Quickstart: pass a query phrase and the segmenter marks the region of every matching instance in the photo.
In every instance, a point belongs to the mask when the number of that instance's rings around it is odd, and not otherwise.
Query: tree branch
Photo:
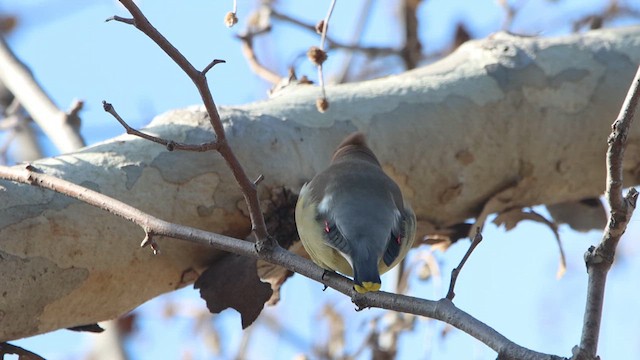
[[[38,142],[34,129],[31,125],[31,120],[17,98],[13,97],[12,101],[4,110],[4,117],[0,122],[0,131],[7,131],[8,133],[3,141],[0,145],[0,164],[6,164],[8,160],[8,152],[10,147],[13,147],[12,159],[15,163],[33,161],[43,157],[42,150]]]
[[[605,195],[610,207],[608,222],[603,235],[603,239],[597,247],[590,247],[585,254],[585,261],[589,277],[582,335],[579,347],[574,349],[574,359],[579,360],[586,360],[597,359],[597,351],[607,274],[613,263],[617,245],[625,231],[636,204],[638,192],[632,187],[623,198],[623,161],[627,138],[640,96],[640,66],[632,82],[619,114],[617,118],[612,125],[612,131],[608,139],[607,162],[607,178]]]
[[[343,43],[329,36],[326,36],[326,42],[329,49],[339,49],[356,52],[360,52],[372,57],[379,56],[398,55],[398,56],[402,54],[402,50],[389,47],[379,46],[381,47],[373,46],[369,47]],[[270,9],[270,13],[273,18],[292,24],[315,33],[317,28],[314,25],[306,23],[274,9]]]
[[[266,33],[270,31],[272,27],[268,26],[254,31],[247,32],[246,34],[236,36],[242,41],[241,48],[242,52],[248,64],[252,71],[263,79],[275,85],[279,83],[282,79],[280,75],[269,69],[259,61],[253,47],[253,41],[255,37]]]
[[[321,112],[325,112],[327,110],[329,102],[328,102],[326,94],[324,77],[323,64],[326,59],[326,53],[324,49],[326,40],[329,22],[335,6],[337,0],[332,0],[327,13],[324,19],[318,24],[322,26],[317,26],[316,29],[320,31],[321,38],[319,47],[320,53],[325,54],[322,56],[317,56],[315,60],[312,56],[312,61],[317,65],[318,73],[318,78],[320,89],[321,87],[322,96],[316,100],[317,109]],[[321,61],[316,61],[317,58],[321,58]]]
[[[126,123],[116,111],[112,104],[103,101],[103,106],[104,110],[113,116],[125,129],[127,134],[133,135],[144,139],[153,142],[163,145],[167,148],[168,151],[181,150],[188,151],[203,152],[211,150],[216,150],[220,147],[218,141],[209,142],[197,145],[186,144],[180,143],[150,135],[137,130]]]
[[[68,114],[60,110],[56,106],[35,80],[32,74],[10,49],[4,38],[0,35],[0,79],[17,99],[43,131],[51,140],[58,150],[63,153],[70,152],[86,145],[79,133],[80,122],[75,105]]]
[[[419,38],[418,31],[419,24],[418,23],[417,10],[422,0],[403,0],[402,7],[402,12],[404,17],[405,33],[405,44],[402,50],[402,58],[405,64],[405,68],[408,70],[414,69],[419,63],[422,58],[422,45]]]
[[[36,354],[21,347],[17,346],[5,342],[0,344],[0,359],[4,359],[4,355],[11,354],[18,355],[18,360],[44,360],[46,359]]]
[[[273,242],[268,235],[263,215],[261,211],[255,184],[250,180],[227,141],[221,119],[210,91],[206,77],[206,71],[199,71],[152,25],[132,0],[119,0],[133,16],[132,20],[114,16],[107,20],[114,20],[126,23],[134,26],[152,40],[180,67],[193,82],[201,96],[211,124],[216,135],[217,149],[224,159],[231,170],[242,191],[249,210],[253,230],[257,239],[258,248],[273,246]],[[207,71],[211,67],[207,66]]]
[[[268,261],[310,278],[351,297],[353,302],[361,309],[375,307],[429,317],[448,323],[481,341],[500,354],[504,359],[537,360],[553,360],[562,358],[552,355],[539,353],[522,347],[514,343],[487,325],[459,309],[448,299],[433,301],[379,291],[361,294],[355,291],[351,280],[336,273],[329,273],[312,262],[294,254],[276,245],[267,251],[257,252],[255,244],[248,242],[186,226],[172,223],[154,217],[124,203],[97,192],[52,176],[41,173],[33,165],[28,165],[21,169],[0,166],[0,178],[53,190],[109,212],[136,224],[149,234],[174,238],[212,247],[244,256]]]
[[[473,238],[472,242],[469,248],[461,260],[458,266],[452,270],[449,288],[445,299],[452,301],[455,296],[455,292],[454,291],[457,278],[463,267],[466,262],[475,248],[479,245],[483,238],[481,233],[480,228],[476,228],[476,233]]]
[[[495,211],[538,204],[569,201],[599,195],[605,174],[598,164],[607,148],[590,140],[608,135],[607,114],[617,113],[626,90],[618,86],[633,77],[640,51],[634,44],[640,31],[638,27],[601,30],[582,35],[553,38],[529,38],[500,33],[487,39],[468,42],[438,64],[382,79],[328,87],[334,104],[330,119],[309,106],[318,90],[301,87],[294,92],[255,103],[219,109],[229,139],[242,163],[254,172],[251,181],[263,172],[264,180],[259,187],[263,200],[276,188],[298,189],[303,182],[325,167],[338,140],[355,129],[366,131],[382,165],[404,190],[417,215],[421,232],[442,229],[474,216],[492,196],[518,179],[531,178],[525,187],[515,187],[496,203]],[[4,300],[8,310],[0,322],[0,338],[11,339],[112,318],[156,296],[186,285],[181,274],[187,269],[198,271],[225,258],[224,252],[184,241],[157,238],[164,252],[158,257],[134,248],[145,235],[136,227],[90,206],[37,188],[0,180],[0,270],[7,294]],[[45,172],[97,190],[162,219],[244,239],[250,226],[244,201],[235,180],[221,157],[203,153],[169,152],[159,145],[124,135],[71,154],[37,161],[34,165]],[[208,117],[200,106],[160,114],[145,131],[164,138],[191,144],[209,140],[213,137]],[[625,177],[632,185],[640,182],[634,162],[627,164]],[[640,137],[640,128],[631,128],[628,152]],[[527,75],[534,68],[537,75],[533,88]],[[569,57],[576,62],[562,62]]]

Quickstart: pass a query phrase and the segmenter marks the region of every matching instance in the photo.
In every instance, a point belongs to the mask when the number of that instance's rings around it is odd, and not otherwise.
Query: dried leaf
[[[96,323],[92,324],[84,325],[66,328],[69,330],[79,332],[87,332],[100,333],[104,331],[105,330]]]
[[[593,198],[591,199],[584,199],[580,201],[565,202],[557,204],[547,205],[545,206],[556,223],[569,225],[572,229],[581,232],[586,232],[592,230],[602,230],[606,225],[607,219],[607,215],[603,205],[599,198]]]
[[[418,270],[418,278],[423,281],[425,281],[431,278],[432,272],[429,263],[424,262],[426,263],[422,263]]]
[[[334,359],[342,357],[344,353],[345,339],[345,320],[343,316],[335,310],[333,306],[325,303],[320,314],[321,319],[323,319],[327,321],[329,329],[329,338],[326,347],[329,357]]]
[[[445,228],[430,229],[425,237],[417,244],[425,244],[433,246],[444,252],[453,244],[459,240],[468,237],[474,224],[466,223],[458,223]]]
[[[308,258],[309,257],[298,238],[295,220],[295,208],[298,196],[285,188],[281,187],[277,187],[270,190],[272,195],[260,205],[265,209],[265,220],[269,234],[270,234],[278,241],[279,245],[298,255]],[[270,283],[273,293],[266,305],[274,305],[280,300],[280,288],[287,278],[292,276],[294,273],[282,267],[258,259],[257,266],[258,277],[264,282]]]
[[[116,319],[116,323],[119,333],[123,336],[129,336],[133,334],[136,329],[137,314],[133,312],[130,312]]]
[[[478,228],[482,229],[488,216],[494,213],[500,213],[518,207],[517,201],[521,196],[529,190],[531,183],[535,180],[531,177],[526,175],[526,170],[524,176],[514,183],[513,183],[492,195],[485,203],[481,212],[476,218],[474,226],[470,227],[468,236],[472,237],[475,232]]]
[[[497,226],[504,225],[507,231],[513,229],[520,221],[529,220],[537,222],[546,225],[553,233],[556,239],[558,245],[560,258],[559,260],[559,264],[556,276],[559,280],[563,276],[566,271],[566,260],[561,240],[558,231],[556,223],[547,219],[543,216],[533,211],[524,211],[521,209],[513,209],[500,213],[493,221]]]
[[[261,282],[257,274],[256,260],[232,254],[230,254],[215,262],[195,281],[194,288],[200,289],[200,295],[206,302],[211,313],[219,313],[228,308],[233,308],[241,314],[243,330],[251,325],[260,314],[265,304],[270,298],[272,294],[271,285]]]
[[[295,273],[282,267],[262,260],[258,260],[257,265],[257,270],[258,276],[262,281],[270,284],[273,294],[266,304],[271,306],[277,304],[280,298],[280,288],[285,281]],[[292,245],[288,250],[298,255],[309,259],[309,256],[304,249],[301,242],[299,241]]]

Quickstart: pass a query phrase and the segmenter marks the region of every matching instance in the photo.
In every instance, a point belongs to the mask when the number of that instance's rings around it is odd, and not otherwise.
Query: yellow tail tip
[[[359,293],[363,293],[379,291],[381,287],[381,283],[367,282],[363,282],[362,285],[354,284],[354,289]]]

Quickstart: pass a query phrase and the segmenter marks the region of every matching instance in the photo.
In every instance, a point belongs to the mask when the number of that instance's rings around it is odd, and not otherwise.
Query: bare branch
[[[17,98],[13,97],[12,101],[4,110],[4,119],[0,120],[0,131],[6,131],[8,132],[0,145],[0,164],[6,164],[8,161],[8,152],[10,147],[13,146],[15,150],[12,155],[12,159],[15,163],[32,161],[43,157],[42,150],[38,142],[34,129],[31,125],[31,120],[26,113]]]
[[[237,37],[242,41],[241,50],[249,65],[252,71],[263,79],[273,84],[278,84],[283,78],[275,72],[269,69],[260,62],[253,48],[253,40],[255,36],[264,34],[270,31],[272,27],[268,26],[266,27]]]
[[[320,29],[321,39],[319,48],[313,47],[309,50],[308,54],[312,62],[317,65],[319,85],[322,92],[322,96],[316,100],[316,107],[319,112],[323,113],[329,108],[329,103],[326,94],[323,70],[323,64],[327,57],[326,52],[324,49],[329,21],[336,3],[336,0],[332,0],[326,16],[323,21],[320,22],[321,26],[316,29]]]
[[[402,59],[404,60],[406,69],[409,70],[416,67],[422,58],[422,45],[419,38],[418,31],[419,24],[418,23],[417,10],[422,0],[403,0],[403,8],[405,31],[405,44],[402,50]]]
[[[224,60],[218,59],[214,59],[211,63],[206,66],[202,71],[203,74],[205,74],[212,68],[216,65],[222,63],[226,63],[226,61]]]
[[[135,22],[134,19],[130,18],[126,18],[115,15],[111,17],[110,17],[105,20],[105,22],[114,21],[121,22],[126,24],[135,26]]]
[[[248,206],[252,227],[257,239],[258,249],[273,246],[273,241],[268,235],[263,215],[261,211],[257,193],[257,188],[247,175],[227,141],[221,119],[214,101],[204,72],[199,71],[152,25],[132,0],[118,0],[133,15],[133,25],[157,44],[186,74],[192,81],[200,93],[211,124],[216,135],[218,146],[217,150],[222,156],[231,170],[242,191]],[[122,21],[121,17],[113,16],[114,20],[131,23],[127,21]]]
[[[258,252],[256,244],[186,226],[171,223],[154,217],[124,203],[97,192],[52,176],[41,173],[30,164],[23,168],[12,168],[0,166],[0,178],[53,190],[109,212],[134,223],[142,228],[149,235],[169,237],[209,246],[222,250],[253,258],[258,258],[284,267],[316,281],[320,282],[350,297],[359,308],[375,307],[423,316],[443,321],[471,335],[499,353],[500,359],[541,360],[561,360],[558,356],[539,353],[522,347],[512,342],[492,328],[459,309],[448,299],[433,301],[380,291],[360,294],[355,291],[351,280],[337,273],[327,272],[312,262],[285,250],[276,244],[267,251]]]
[[[359,16],[351,41],[352,43],[357,44],[359,43],[361,39],[368,21],[372,17],[371,13],[373,2],[373,0],[366,0],[363,4],[361,8],[358,12]],[[350,69],[352,64],[353,56],[353,51],[346,54],[345,60],[342,63],[342,69],[337,73],[341,74],[337,77],[337,83],[342,83],[346,81]]]
[[[109,103],[103,100],[103,106],[104,110],[112,115],[125,129],[127,133],[165,146],[168,151],[179,150],[199,152],[203,152],[211,150],[217,150],[220,144],[216,141],[195,145],[179,143],[173,141],[160,138],[144,133],[133,128],[126,123],[116,111],[114,107]]]
[[[22,169],[12,168],[0,166],[0,178],[41,187],[49,189],[84,202],[132,222],[139,226],[145,231],[148,241],[142,243],[141,246],[150,245],[153,241],[152,236],[166,236],[189,241],[203,245],[214,246],[222,250],[246,256],[253,257],[257,256],[253,243],[215,234],[192,228],[171,223],[158,219],[122,202],[100,193],[52,176],[40,173],[38,169],[31,165],[27,165]]]
[[[31,73],[10,49],[4,38],[0,36],[0,80],[12,93],[49,138],[60,152],[66,153],[84,146],[84,141],[79,133],[79,119],[76,112],[73,116],[57,108],[51,99],[38,84]]]
[[[320,49],[324,49],[326,38],[327,31],[329,22],[336,3],[336,0],[332,0],[327,13],[322,24],[321,34]]]
[[[341,49],[356,52],[360,52],[372,57],[376,56],[401,55],[402,50],[389,47],[366,47],[343,43],[334,39],[327,34],[325,38],[328,49]],[[281,13],[274,9],[271,9],[270,13],[273,18],[289,23],[308,30],[315,33],[317,28],[313,25],[305,23],[288,15]]]
[[[607,274],[613,263],[617,245],[625,231],[630,218],[635,207],[638,196],[638,192],[632,187],[623,198],[623,160],[627,137],[640,97],[640,66],[633,80],[618,116],[612,126],[612,131],[608,139],[607,164],[607,179],[605,195],[610,207],[608,222],[603,235],[603,239],[597,247],[590,247],[585,254],[585,260],[589,276],[583,328],[579,347],[574,348],[574,359],[587,360],[596,359],[602,312]]]
[[[476,228],[476,233],[471,244],[469,248],[461,260],[458,266],[452,270],[449,288],[445,299],[452,300],[456,296],[454,290],[457,278],[463,267],[466,262],[475,248],[479,245],[483,238],[481,233],[480,228]]]

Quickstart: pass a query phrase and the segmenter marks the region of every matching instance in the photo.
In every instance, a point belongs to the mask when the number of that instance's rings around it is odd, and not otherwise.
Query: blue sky
[[[186,77],[152,42],[131,26],[103,20],[115,14],[126,16],[126,12],[114,1],[52,0],[16,0],[0,2],[0,10],[18,15],[22,25],[9,40],[18,56],[32,68],[38,80],[59,106],[66,109],[75,97],[85,100],[82,133],[90,144],[123,133],[116,121],[102,111],[101,100],[109,100],[129,123],[140,128],[157,114],[201,102],[195,89]],[[564,278],[556,281],[557,249],[552,233],[541,225],[524,223],[509,233],[488,224],[484,241],[469,260],[458,282],[455,303],[521,345],[539,351],[569,356],[571,347],[579,342],[587,274],[582,259],[583,252],[601,239],[598,231],[580,235],[561,227],[569,267]],[[190,1],[149,0],[140,2],[140,6],[155,26],[200,69],[216,57],[228,62],[217,66],[208,75],[214,98],[219,105],[236,105],[264,99],[269,86],[254,75],[247,66],[234,35],[243,28],[244,17],[257,1],[239,0],[240,25],[230,30],[223,25],[222,18],[231,8],[231,1],[196,0]],[[349,336],[347,348],[353,351],[359,346],[368,320],[381,311],[372,310],[356,313],[349,299],[330,290],[323,293],[321,285],[297,275],[285,284],[280,305],[265,311],[302,340],[292,342],[282,332],[278,334],[259,324],[255,325],[250,359],[273,358],[289,359],[326,335],[326,326],[318,316],[321,304],[330,303],[346,317]],[[193,313],[206,308],[196,292],[190,287],[149,302],[137,309],[142,315],[139,325],[141,331],[126,344],[134,359],[180,358],[187,347],[197,359],[208,358],[205,340],[193,331]],[[640,354],[637,335],[640,331],[640,314],[627,311],[640,304],[640,294],[635,284],[640,274],[640,253],[637,245],[638,223],[633,219],[631,226],[621,244],[621,254],[608,282],[600,351],[603,358],[639,358]],[[420,9],[422,39],[428,52],[445,48],[452,35],[455,22],[464,21],[474,36],[483,37],[500,28],[504,16],[495,1],[429,0]],[[404,359],[495,359],[495,353],[463,332],[453,331],[441,339],[442,323],[421,318],[415,332],[402,338],[399,356]],[[602,6],[600,1],[567,0],[554,2],[532,0],[525,3],[527,14],[517,19],[512,30],[544,35],[552,35],[568,30],[560,25],[565,19]],[[317,43],[317,37],[287,27],[275,30],[273,38],[265,38],[256,44],[267,62],[284,74],[287,66],[310,45]],[[15,342],[50,359],[81,359],[91,346],[94,335],[59,331]],[[401,40],[390,2],[377,1],[364,39],[368,44],[397,46]],[[449,273],[466,251],[468,242],[462,242],[443,254],[435,254],[444,273],[439,281],[412,281],[412,295],[433,299],[445,296]],[[214,324],[223,334],[223,359],[233,358],[242,335],[237,314],[228,311],[216,317]],[[349,39],[361,1],[339,1],[331,22],[332,35],[343,40]],[[280,1],[281,9],[313,24],[325,15],[329,1]],[[167,302],[179,304],[178,316],[168,319],[161,315]],[[326,65],[329,74],[339,66],[340,55],[332,54]],[[299,73],[315,79],[315,68],[302,64]]]

